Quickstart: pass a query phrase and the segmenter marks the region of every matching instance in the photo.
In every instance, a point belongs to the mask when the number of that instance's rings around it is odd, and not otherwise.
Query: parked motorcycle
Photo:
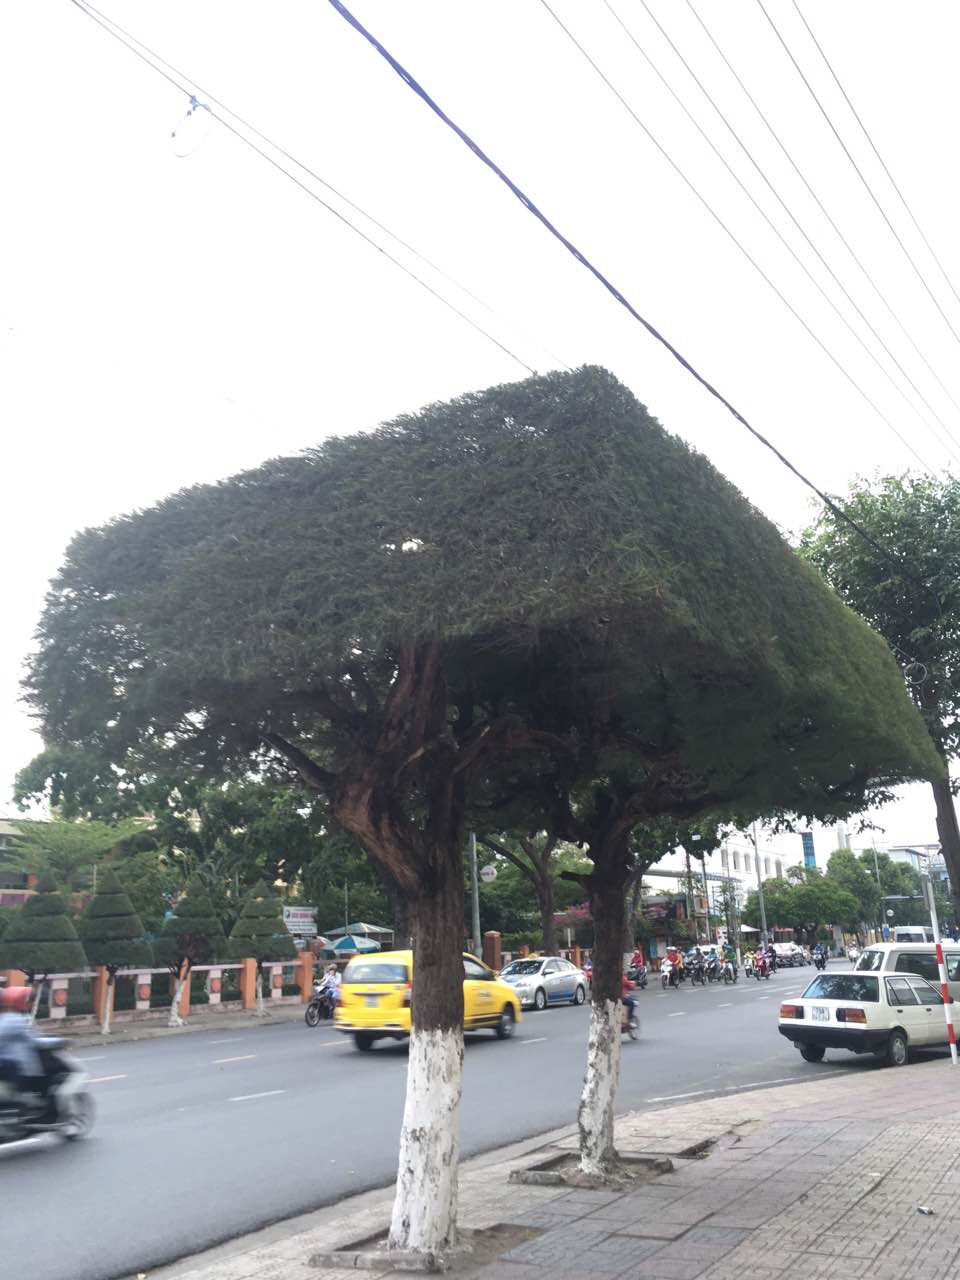
[[[92,1128],[95,1117],[94,1102],[88,1090],[89,1080],[88,1074],[79,1063],[63,1051],[64,1040],[59,1037],[37,1037],[34,1043],[40,1056],[49,1090],[47,1107],[36,1094],[21,1093],[9,1082],[0,1082],[0,1146],[43,1134],[52,1134],[73,1142],[86,1137]]]
[[[320,983],[314,983],[312,996],[306,1007],[304,1016],[306,1024],[311,1027],[316,1027],[323,1020],[328,1020],[332,1018],[335,1010],[335,1002],[329,990]]]

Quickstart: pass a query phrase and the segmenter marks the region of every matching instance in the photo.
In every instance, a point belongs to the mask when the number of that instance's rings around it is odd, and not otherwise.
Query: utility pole
[[[479,959],[482,955],[482,940],[480,928],[479,899],[479,886],[476,841],[475,832],[471,831],[468,837],[468,848],[471,883],[472,915],[472,931],[474,953]]]
[[[947,977],[941,939],[933,883],[928,873],[925,869],[921,878],[922,889],[929,910],[934,937],[940,982],[940,988],[943,1004],[952,1065],[958,1066],[956,1035],[952,1014],[952,1002],[947,982]]]
[[[879,896],[879,909],[880,922],[877,940],[879,942],[883,940],[883,906],[884,900],[878,864],[877,851],[875,846],[872,851]]]
[[[699,944],[699,927],[694,907],[692,874],[690,857],[689,852],[685,851],[686,863],[686,885],[687,911],[688,921],[693,921],[695,937],[694,940]]]
[[[765,946],[768,940],[768,936],[762,880],[756,826],[754,822],[751,827],[751,837],[754,847],[755,866],[758,883],[758,893],[761,921],[761,941]]]

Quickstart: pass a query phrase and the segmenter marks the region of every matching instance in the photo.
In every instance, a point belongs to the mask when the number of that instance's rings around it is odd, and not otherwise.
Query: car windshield
[[[884,952],[877,950],[866,950],[859,955],[854,967],[856,972],[867,971],[875,972],[882,970],[884,958]]]
[[[879,1003],[879,984],[877,978],[850,973],[844,974],[822,974],[815,978],[804,992],[804,999],[814,998]]]
[[[502,972],[504,976],[516,976],[526,974],[533,974],[539,972],[542,962],[538,959],[532,960],[528,959],[511,962]]]
[[[347,966],[342,979],[345,984],[366,983],[388,984],[405,983],[407,979],[407,970],[405,964],[371,961],[366,961],[358,963],[352,963]]]

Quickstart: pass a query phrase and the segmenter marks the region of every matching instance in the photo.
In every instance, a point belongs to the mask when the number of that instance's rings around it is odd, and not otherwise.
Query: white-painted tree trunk
[[[265,1016],[263,992],[263,977],[262,970],[259,966],[257,970],[256,987],[256,1016],[261,1017]]]
[[[590,1177],[603,1178],[611,1172],[616,1162],[614,1139],[614,1108],[620,1070],[622,1004],[618,1001],[605,1000],[602,1005],[592,1004],[586,1071],[578,1112],[580,1152],[580,1172]]]
[[[38,983],[36,992],[30,1016],[30,1022],[33,1023],[36,1019],[40,1003],[42,996],[45,978],[41,978]]]
[[[114,1000],[115,980],[111,981],[109,979],[105,985],[101,1034],[105,1036],[110,1033],[111,1018]]]
[[[389,1248],[436,1254],[456,1244],[457,1174],[459,1147],[459,1122],[463,1053],[463,1032],[459,1029],[414,1030],[410,1040],[405,1107],[400,1138],[398,1177],[389,1238]]]
[[[168,1022],[168,1027],[173,1028],[185,1025],[184,1020],[180,1014],[179,1009],[179,1003],[186,980],[187,976],[185,973],[183,976],[178,976],[176,983],[170,1010],[170,1016]]]

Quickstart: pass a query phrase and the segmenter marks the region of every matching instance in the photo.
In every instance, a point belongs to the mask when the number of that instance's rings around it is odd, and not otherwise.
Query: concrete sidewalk
[[[960,1072],[943,1059],[891,1070],[852,1060],[843,1075],[819,1080],[814,1066],[808,1083],[742,1093],[624,1116],[617,1123],[617,1144],[624,1155],[670,1155],[675,1169],[626,1194],[508,1184],[510,1171],[533,1164],[534,1156],[576,1146],[567,1130],[468,1162],[460,1170],[460,1225],[476,1232],[504,1223],[502,1250],[457,1266],[455,1276],[490,1280],[781,1280],[787,1277],[898,1280],[914,1275],[937,1280],[960,1275]],[[350,1280],[358,1270],[310,1265],[310,1258],[384,1231],[393,1195],[391,1189],[356,1198],[151,1274],[175,1280]],[[683,1156],[710,1139],[713,1145],[705,1156]],[[385,1280],[400,1274],[386,1270],[362,1273]],[[930,1217],[918,1213],[919,1205],[934,1209]]]

